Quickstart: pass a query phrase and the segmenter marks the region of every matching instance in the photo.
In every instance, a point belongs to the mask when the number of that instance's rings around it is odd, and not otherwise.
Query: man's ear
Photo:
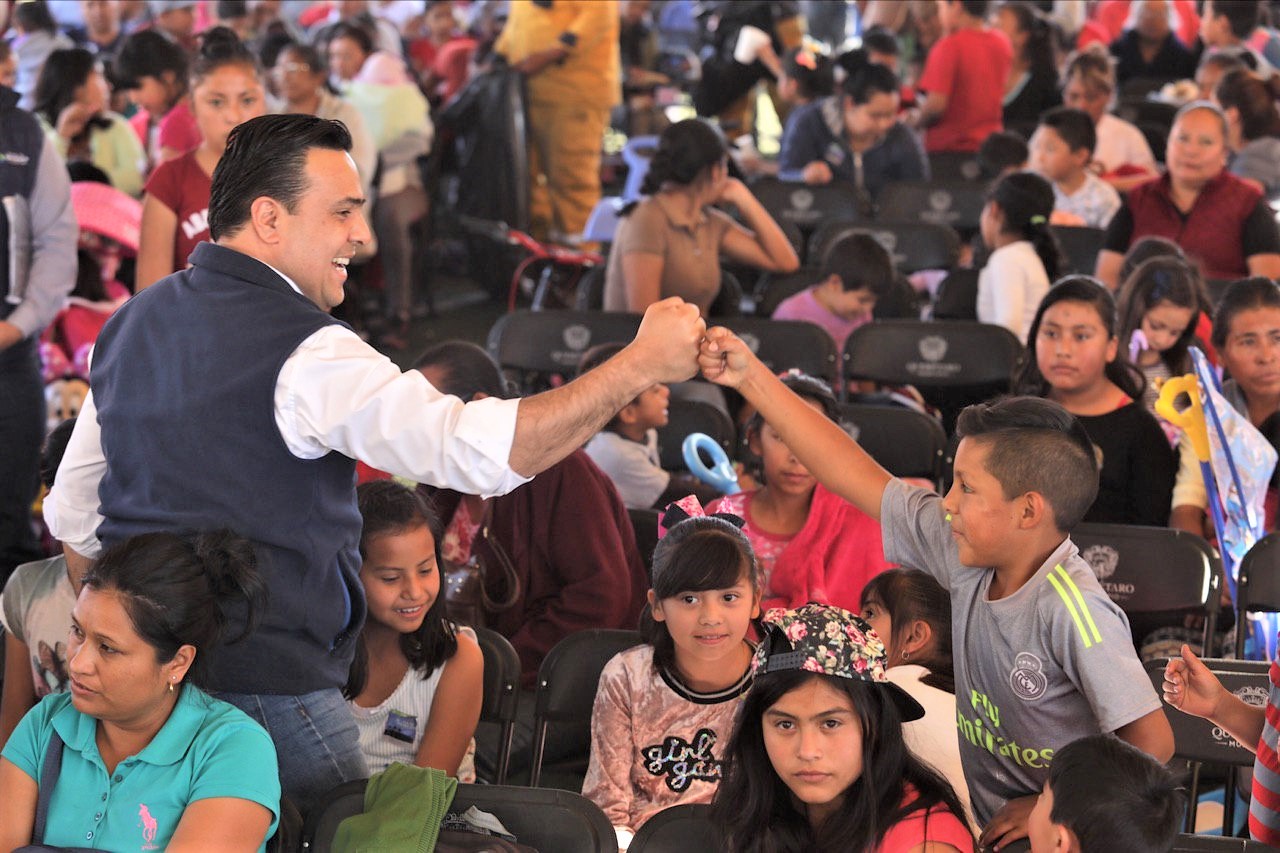
[[[1029,529],[1046,521],[1052,525],[1055,521],[1052,508],[1041,493],[1033,491],[1025,492],[1018,500],[1019,524],[1020,529]]]
[[[260,241],[272,245],[277,245],[283,241],[283,236],[280,231],[283,209],[282,205],[276,200],[267,196],[260,196],[252,202],[250,207],[249,226],[253,228],[255,234]]]

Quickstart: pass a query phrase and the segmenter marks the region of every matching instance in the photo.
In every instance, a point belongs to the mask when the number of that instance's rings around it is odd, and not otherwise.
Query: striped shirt
[[[1273,661],[1270,668],[1269,679],[1270,692],[1265,711],[1265,723],[1262,735],[1257,747],[1249,819],[1250,836],[1256,840],[1272,846],[1280,846],[1280,759],[1277,755],[1277,742],[1280,731],[1280,663]]]

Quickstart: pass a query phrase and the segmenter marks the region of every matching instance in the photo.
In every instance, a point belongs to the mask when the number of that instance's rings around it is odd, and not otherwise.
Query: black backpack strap
[[[39,781],[38,796],[32,835],[33,843],[43,843],[46,824],[53,790],[60,774],[64,743],[56,731],[53,731],[46,752]]]

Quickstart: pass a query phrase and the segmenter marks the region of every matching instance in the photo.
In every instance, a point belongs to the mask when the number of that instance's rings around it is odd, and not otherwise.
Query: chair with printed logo
[[[975,153],[969,152],[934,152],[928,154],[931,176],[937,181],[962,181],[977,182],[987,177],[983,168]]]
[[[609,820],[595,804],[575,792],[496,785],[458,784],[441,828],[447,830],[458,824],[465,812],[473,807],[494,816],[517,841],[538,850],[560,853],[617,853],[617,839]],[[330,853],[339,826],[343,820],[363,813],[365,792],[369,780],[362,779],[343,783],[327,793],[308,815],[303,834],[302,850],[312,853]],[[478,835],[461,837],[480,840],[486,836]]]
[[[490,330],[487,342],[488,352],[504,370],[515,374],[517,387],[524,394],[533,393],[551,386],[555,377],[572,377],[583,354],[593,346],[604,343],[626,343],[633,339],[639,327],[641,315],[590,311],[553,310],[549,311],[519,311],[502,315]]]
[[[957,262],[961,246],[957,233],[951,227],[922,223],[884,223],[864,224],[841,222],[828,222],[816,231],[810,243],[810,262],[821,268],[832,247],[842,240],[856,234],[867,234],[881,244],[889,254],[898,272],[907,274],[928,269],[951,269]]]
[[[899,182],[887,185],[878,198],[877,222],[890,223],[919,223],[949,227],[962,232],[972,232],[978,229],[981,212],[986,202],[986,188],[984,184],[967,180],[935,180],[931,181]]]
[[[802,182],[785,182],[769,176],[754,181],[749,185],[752,192],[775,221],[795,225],[809,242],[815,230],[825,222],[834,220],[855,221],[867,221],[870,217],[864,201],[855,189],[845,182],[837,181],[824,185],[809,185]],[[802,260],[811,253],[801,254]]]
[[[725,320],[721,323],[741,338],[763,363],[776,374],[792,368],[800,370],[834,385],[839,376],[839,354],[829,334],[819,326],[806,322],[768,319],[761,317],[740,317]]]
[[[1210,647],[1219,613],[1222,576],[1221,563],[1215,551],[1203,538],[1187,532],[1170,528],[1083,522],[1072,531],[1071,538],[1094,571],[1105,591],[1128,615],[1143,614],[1199,612],[1205,615],[1202,650]]]
[[[535,693],[534,735],[531,748],[530,786],[562,787],[580,792],[590,750],[590,724],[594,701],[602,670],[613,656],[640,643],[640,635],[635,631],[612,629],[591,629],[570,634],[558,642],[548,653],[539,667]],[[563,743],[572,741],[576,746],[570,758],[544,768],[545,749],[549,727],[553,724],[562,729],[556,738]]]
[[[710,818],[710,806],[703,804],[685,804],[666,808],[649,818],[639,829],[628,848],[631,853],[685,853],[689,851],[709,851],[723,849],[723,841],[717,828]]]
[[[895,476],[923,478],[939,486],[946,443],[946,436],[938,420],[921,412],[901,406],[854,403],[842,403],[838,410],[838,422],[875,461]]]
[[[960,409],[971,403],[982,401],[1009,390],[1014,369],[1023,349],[1016,336],[1002,326],[962,321],[875,320],[854,330],[846,341],[843,358],[845,380],[860,379],[891,386],[911,385],[916,387],[930,404],[942,411],[944,429],[950,434]]]
[[[762,278],[755,296],[755,316],[769,319],[783,301],[822,281],[820,269],[815,266],[804,266],[791,273],[766,273]]]
[[[724,409],[704,400],[671,398],[668,405],[668,424],[657,430],[660,465],[668,471],[685,471],[686,467],[683,455],[683,442],[691,433],[702,433],[708,435],[720,445],[731,458],[734,453],[736,430],[733,421]]]
[[[1178,711],[1165,703],[1161,704],[1172,729],[1175,742],[1174,759],[1187,762],[1190,775],[1188,803],[1198,803],[1202,765],[1211,764],[1229,767],[1223,807],[1223,827],[1233,827],[1236,797],[1235,768],[1250,767],[1254,764],[1254,753],[1237,742],[1227,733],[1207,720]],[[1265,706],[1269,694],[1267,673],[1270,665],[1264,662],[1209,658],[1201,658],[1202,662],[1218,679],[1226,689],[1250,705]],[[1166,660],[1155,660],[1146,662],[1145,668],[1157,694],[1162,694]],[[1188,808],[1183,831],[1190,833],[1195,831],[1197,809]]]

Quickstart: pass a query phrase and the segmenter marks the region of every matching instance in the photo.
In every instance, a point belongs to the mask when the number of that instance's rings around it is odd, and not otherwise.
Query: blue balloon
[[[738,476],[722,446],[709,436],[703,433],[692,433],[686,437],[682,445],[683,458],[690,471],[699,479],[727,495],[740,493],[741,489],[738,482]],[[699,451],[705,451],[712,461],[713,466],[709,469],[703,461]]]

